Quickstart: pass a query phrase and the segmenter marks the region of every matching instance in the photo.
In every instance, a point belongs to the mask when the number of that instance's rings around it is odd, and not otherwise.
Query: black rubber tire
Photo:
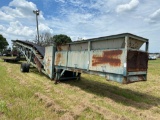
[[[26,70],[26,72],[29,72],[30,66],[31,65],[27,63],[25,64]]]
[[[26,63],[21,63],[21,69],[20,67],[21,72],[26,72]]]
[[[21,72],[29,72],[30,64],[26,63],[21,63]]]

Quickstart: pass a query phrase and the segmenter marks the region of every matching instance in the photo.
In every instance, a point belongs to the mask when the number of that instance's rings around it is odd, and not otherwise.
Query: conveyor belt
[[[35,48],[44,58],[45,51],[45,47],[41,46],[31,42],[18,40],[16,40],[12,42],[18,42],[29,46]]]

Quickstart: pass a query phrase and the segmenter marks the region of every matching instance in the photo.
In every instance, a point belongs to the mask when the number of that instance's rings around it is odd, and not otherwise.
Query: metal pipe
[[[40,10],[33,10],[33,13],[36,14],[36,21],[37,29],[37,33],[38,43],[39,45],[39,32],[38,21],[38,17]]]

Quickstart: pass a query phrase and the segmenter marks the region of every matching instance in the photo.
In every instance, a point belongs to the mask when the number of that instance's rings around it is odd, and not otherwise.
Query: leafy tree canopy
[[[1,50],[6,49],[9,44],[8,43],[6,39],[7,38],[2,37],[4,36],[0,34],[0,48]]]
[[[53,41],[58,45],[66,44],[67,43],[72,42],[71,38],[66,35],[62,34],[58,34],[60,35],[54,35],[53,37]]]

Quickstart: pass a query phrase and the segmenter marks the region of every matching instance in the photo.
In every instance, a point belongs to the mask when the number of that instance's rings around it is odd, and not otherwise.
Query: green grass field
[[[20,73],[20,63],[10,63],[4,62],[0,58],[0,120],[156,120],[160,119],[160,59],[154,60],[149,61],[148,70],[148,80],[145,82],[138,82],[130,84],[124,85],[118,83],[106,81],[104,78],[97,76],[85,74],[82,74],[82,78],[80,81],[74,80],[66,81],[61,83],[57,85],[43,74],[37,72],[36,68],[31,68],[29,73]]]

